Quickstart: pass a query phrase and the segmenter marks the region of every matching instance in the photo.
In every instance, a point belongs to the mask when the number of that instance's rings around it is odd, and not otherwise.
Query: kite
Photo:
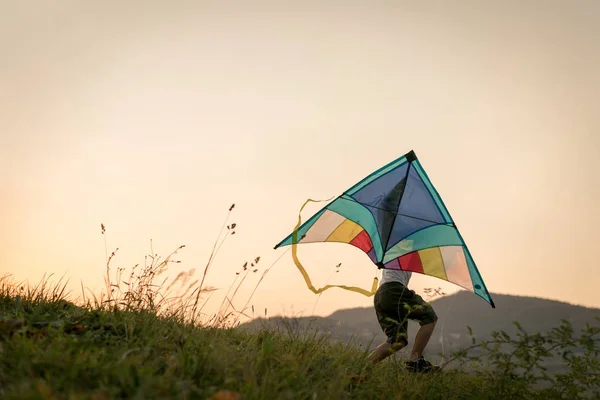
[[[455,284],[472,292],[496,308],[468,248],[448,210],[425,172],[414,151],[410,151],[369,175],[344,192],[302,224],[299,216],[298,223],[292,233],[274,248],[292,245],[292,255],[309,288],[316,294],[332,287],[338,287],[371,296],[375,293],[378,281],[375,277],[371,291],[342,285],[328,285],[320,289],[315,289],[296,255],[297,244],[324,242],[334,242],[350,244],[362,250],[379,269],[403,270],[435,277]],[[310,202],[316,201],[309,198],[300,211]]]

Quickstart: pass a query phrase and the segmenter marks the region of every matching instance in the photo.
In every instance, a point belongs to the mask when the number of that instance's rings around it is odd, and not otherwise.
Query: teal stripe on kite
[[[383,260],[384,264],[408,253],[433,247],[444,246],[464,246],[464,242],[455,228],[448,225],[434,225],[418,231],[408,236],[387,251]]]
[[[474,292],[481,297],[493,304],[493,302],[491,298],[488,290],[478,269],[474,261],[468,248],[466,244],[463,246],[469,270],[473,284],[474,288]],[[462,241],[464,242],[464,240],[459,232],[457,231]]]
[[[374,247],[377,260],[381,260],[383,257],[383,248],[377,228],[376,222],[372,214],[368,209],[351,198],[344,195],[326,207],[329,208],[328,209],[339,214],[363,227],[370,237]]]
[[[467,264],[473,285],[473,292],[485,300],[491,303],[492,301],[487,289],[471,256],[466,246],[463,246],[464,251]]]

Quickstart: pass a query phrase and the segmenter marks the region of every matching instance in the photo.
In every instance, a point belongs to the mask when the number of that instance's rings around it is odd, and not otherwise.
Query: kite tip
[[[490,298],[490,303],[493,309],[494,308],[495,310],[496,307],[493,300],[491,299]]]
[[[405,155],[405,156],[408,162],[412,162],[418,159],[415,152],[413,151],[415,150],[412,150]]]

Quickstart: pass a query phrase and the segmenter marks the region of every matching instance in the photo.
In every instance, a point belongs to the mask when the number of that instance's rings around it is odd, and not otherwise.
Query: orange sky
[[[595,291],[600,274],[597,262],[600,180],[600,44],[600,2],[529,2],[527,8],[516,1],[478,2],[401,1],[349,2],[243,3],[223,5],[177,1],[30,2],[0,0],[0,133],[1,186],[0,274],[11,273],[19,280],[38,281],[45,272],[70,277],[76,296],[81,279],[85,286],[101,288],[106,253],[99,223],[106,224],[108,249],[121,248],[114,264],[128,268],[143,261],[151,238],[159,255],[186,244],[171,272],[203,267],[230,204],[235,202],[236,235],[227,240],[208,275],[208,283],[223,288],[209,304],[217,306],[243,262],[260,255],[263,269],[284,251],[271,249],[294,228],[299,207],[307,197],[324,199],[338,194],[379,167],[414,148],[457,223],[491,292],[546,297],[600,308],[600,297]],[[307,289],[288,253],[268,274],[251,304],[272,314],[327,314],[339,308],[372,305],[372,299],[332,288],[319,298]],[[313,244],[301,247],[300,256],[318,287],[328,282],[369,287],[376,269],[361,251],[348,245]],[[433,278],[412,275],[414,290],[440,286],[451,292],[457,288]],[[321,206],[308,208],[305,219]],[[331,276],[338,262],[342,271]]]

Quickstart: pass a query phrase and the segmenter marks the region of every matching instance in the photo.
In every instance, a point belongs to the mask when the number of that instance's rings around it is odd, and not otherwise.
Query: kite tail
[[[317,290],[312,283],[308,274],[303,266],[297,256],[298,231],[302,223],[301,216],[302,211],[309,202],[322,202],[331,200],[331,198],[326,200],[319,200],[307,199],[300,209],[298,216],[298,222],[292,234],[292,257],[296,266],[302,275],[308,287],[313,293],[318,294],[328,289],[335,287],[362,294],[369,297],[374,295],[378,287],[378,278],[375,277],[370,291],[362,288],[352,286],[340,285],[327,285]]]

